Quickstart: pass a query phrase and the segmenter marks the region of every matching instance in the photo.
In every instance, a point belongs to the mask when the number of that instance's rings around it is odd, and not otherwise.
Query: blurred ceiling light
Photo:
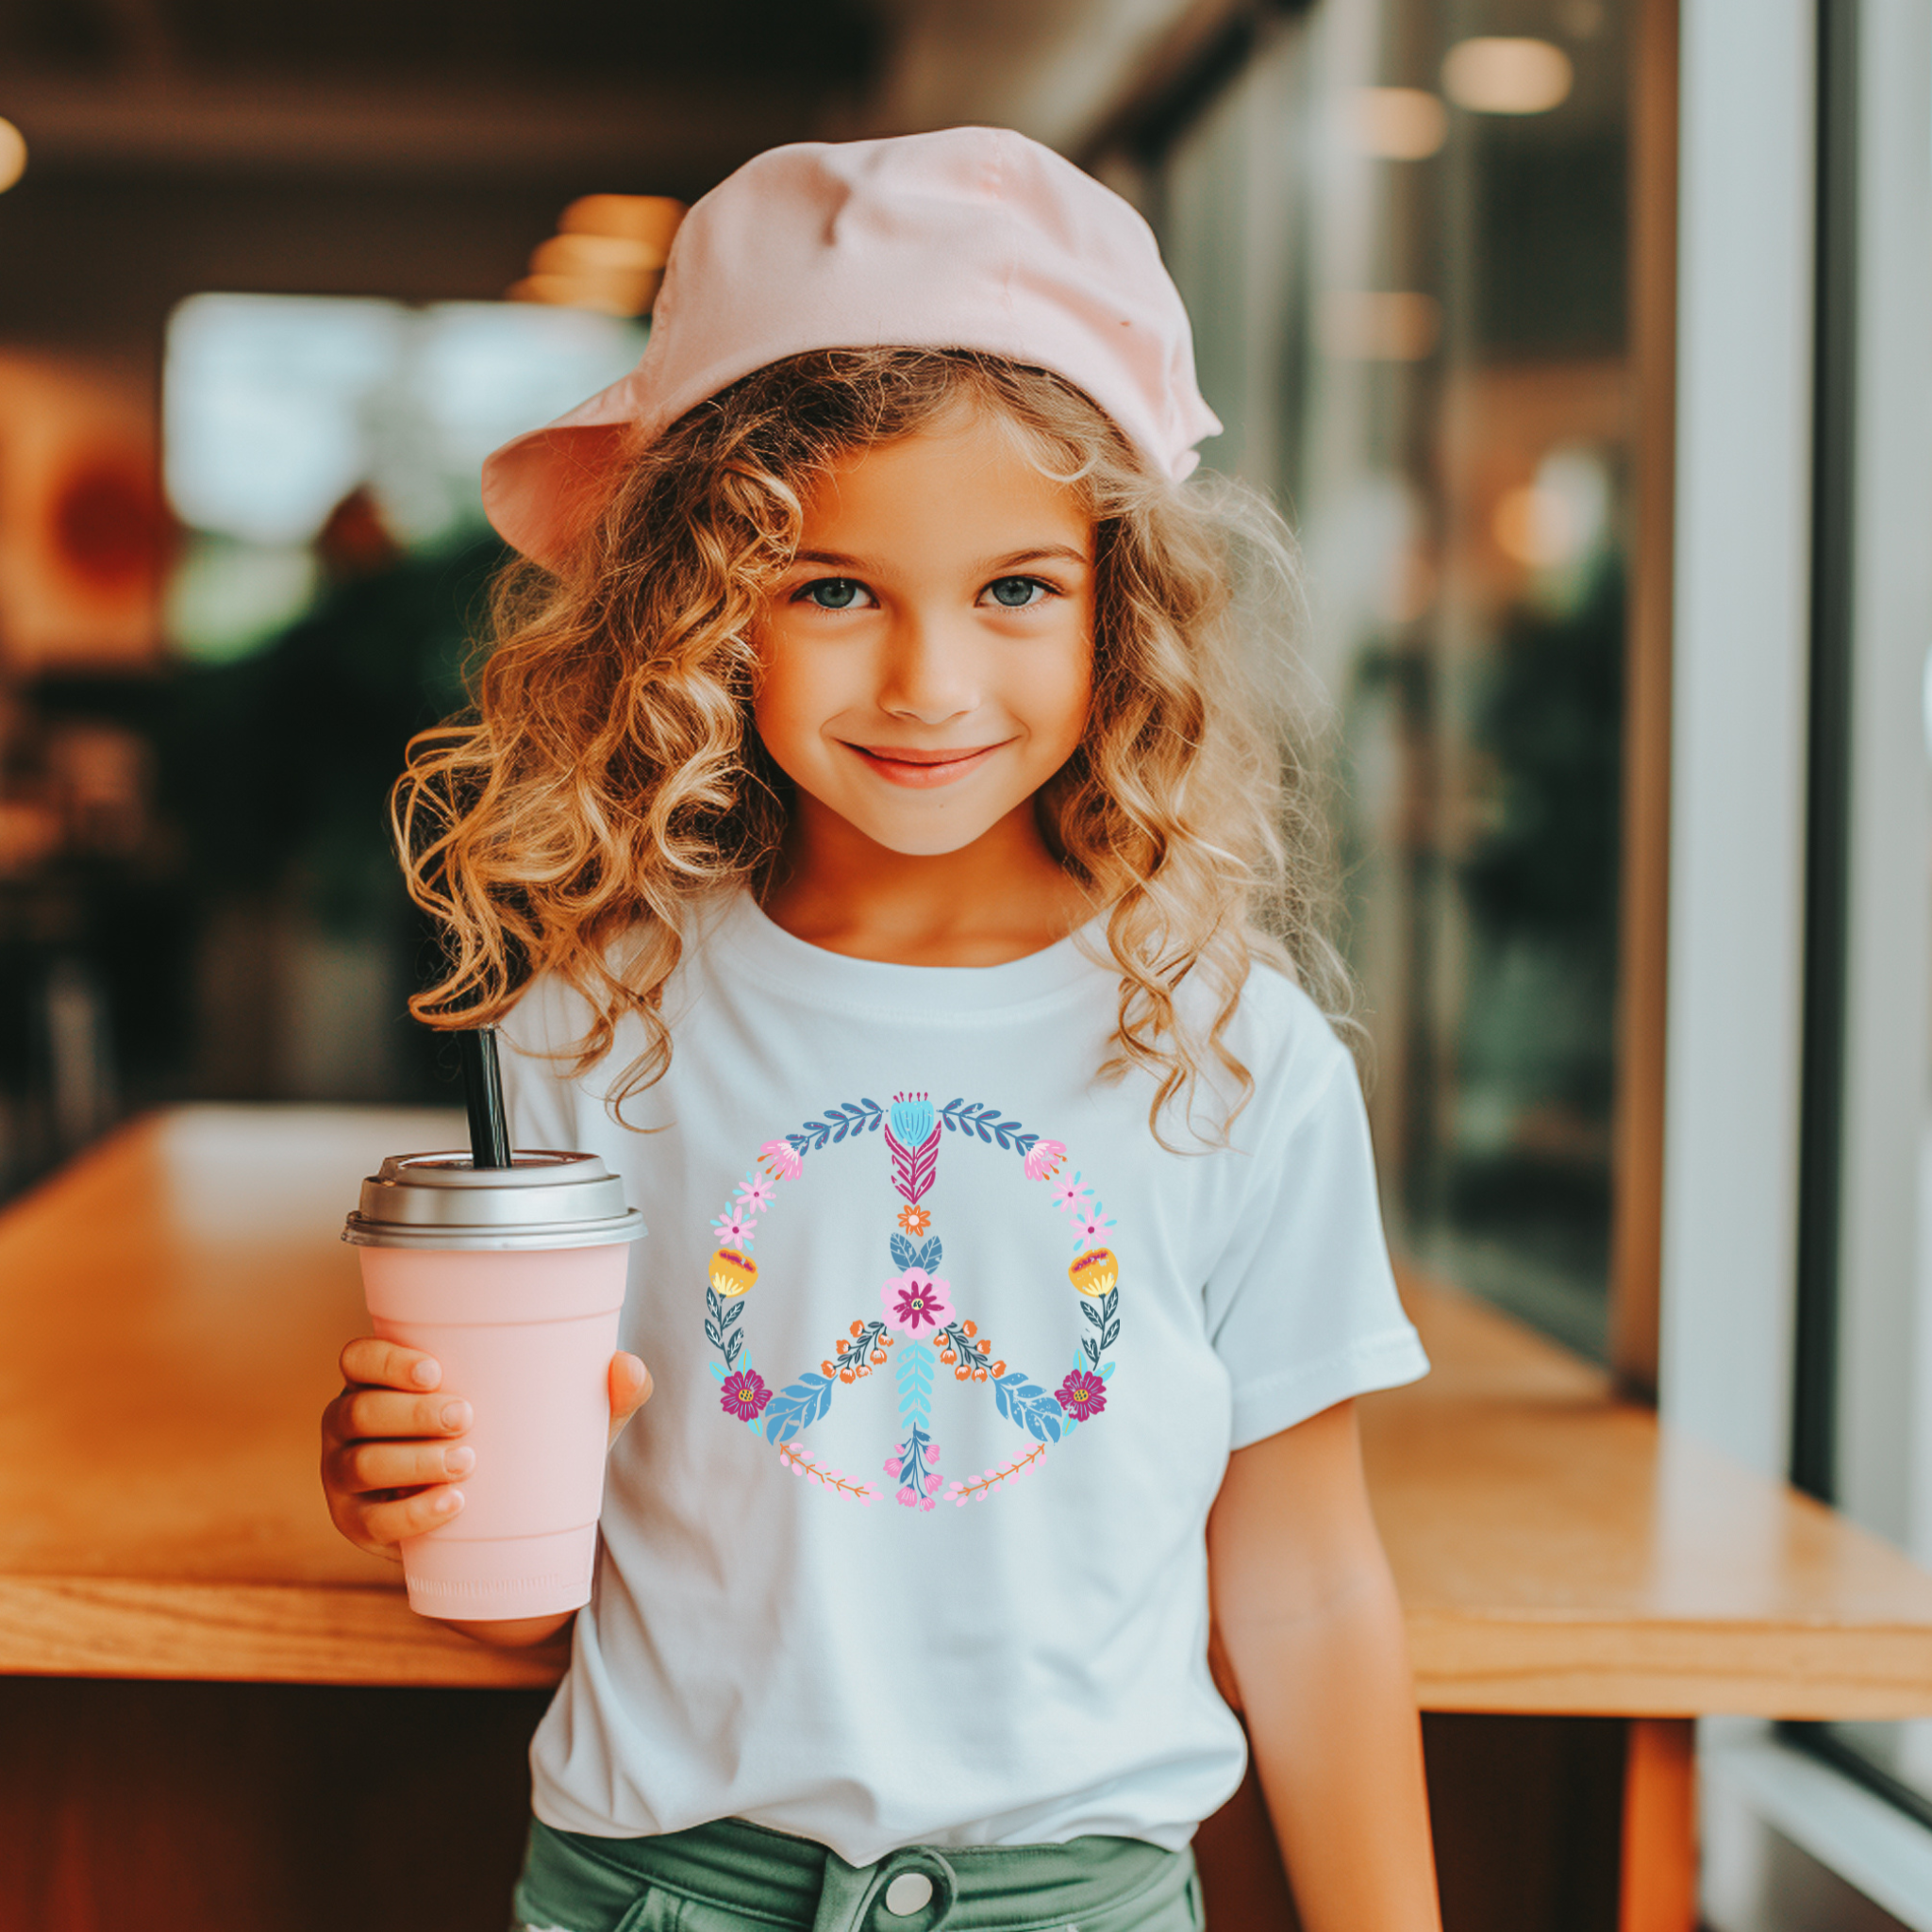
[[[636,317],[648,312],[662,276],[657,272],[639,274],[606,271],[576,271],[567,274],[537,272],[517,281],[507,293],[510,300],[582,308],[615,317]]]
[[[1435,298],[1420,292],[1330,291],[1321,297],[1317,310],[1317,336],[1321,349],[1330,357],[1346,359],[1413,361],[1424,359],[1433,352],[1441,334],[1441,308]]]
[[[541,243],[529,259],[533,274],[568,274],[603,271],[648,274],[663,267],[663,252],[641,241],[587,232],[563,232]]]
[[[668,254],[671,242],[687,210],[684,203],[670,197],[607,194],[593,194],[578,198],[566,208],[558,225],[565,232],[599,235],[646,243],[656,250],[659,265]]]
[[[595,194],[575,200],[559,218],[559,232],[540,245],[529,259],[530,274],[507,291],[511,300],[574,307],[624,317],[646,314],[655,301],[673,236],[686,210],[682,203],[667,197]]]
[[[17,183],[25,172],[27,159],[27,149],[25,138],[17,126],[4,119],[0,119],[0,192],[4,192]]]
[[[1574,79],[1574,67],[1568,55],[1549,42],[1531,38],[1482,37],[1468,39],[1451,48],[1443,62],[1443,89],[1457,105],[1474,111],[1497,114],[1525,115],[1550,111],[1569,96]]]
[[[1426,90],[1402,87],[1364,87],[1354,90],[1349,108],[1354,143],[1362,153],[1389,159],[1423,159],[1436,154],[1443,145],[1447,131],[1447,113],[1441,99]]]

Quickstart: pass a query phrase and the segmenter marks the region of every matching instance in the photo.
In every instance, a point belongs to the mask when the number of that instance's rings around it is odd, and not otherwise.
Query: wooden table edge
[[[1636,1621],[1602,1616],[1473,1615],[1417,1607],[1407,1617],[1420,1704],[1424,1710],[1672,1717],[1729,1713],[1789,1718],[1893,1718],[1932,1715],[1932,1635],[1918,1625],[1772,1624],[1688,1618]],[[413,1613],[395,1585],[305,1585],[20,1575],[0,1577],[0,1674],[444,1688],[529,1688],[555,1685],[566,1660],[560,1644],[526,1652],[487,1649]]]
[[[567,1658],[562,1643],[527,1650],[491,1650],[409,1611],[403,1590],[391,1585],[304,1585],[16,1575],[0,1577],[0,1674],[391,1687],[521,1689],[552,1687],[560,1677]]]
[[[1783,1719],[1898,1719],[1932,1715],[1932,1631],[1918,1624],[1793,1620],[1776,1623],[1746,1619],[1505,1613],[1486,1616],[1415,1607],[1407,1610],[1407,1623],[1420,1705],[1429,1710],[1663,1717],[1741,1715]]]

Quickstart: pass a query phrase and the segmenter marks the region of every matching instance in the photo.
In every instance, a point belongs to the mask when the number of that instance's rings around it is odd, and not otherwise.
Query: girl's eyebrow
[[[1070,546],[1047,545],[1019,551],[987,560],[974,567],[979,574],[994,574],[1030,562],[1058,558],[1086,568],[1091,560],[1087,553]],[[862,575],[874,568],[869,559],[829,550],[802,549],[793,554],[793,564],[811,564],[847,570]]]
[[[981,571],[996,572],[1029,562],[1052,559],[1060,559],[1085,568],[1091,560],[1086,551],[1064,545],[1047,545],[1018,552],[990,561],[980,566]]]

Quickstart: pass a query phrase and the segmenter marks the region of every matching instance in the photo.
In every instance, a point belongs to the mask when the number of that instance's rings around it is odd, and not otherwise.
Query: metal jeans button
[[[922,1872],[905,1872],[892,1878],[885,1888],[884,1904],[888,1912],[899,1917],[910,1916],[927,1906],[933,1897],[934,1887],[930,1878]]]

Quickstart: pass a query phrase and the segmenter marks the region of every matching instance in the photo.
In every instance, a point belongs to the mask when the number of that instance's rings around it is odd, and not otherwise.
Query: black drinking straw
[[[508,1169],[513,1165],[508,1131],[497,1053],[496,1031],[492,1026],[458,1032],[474,1169]]]

